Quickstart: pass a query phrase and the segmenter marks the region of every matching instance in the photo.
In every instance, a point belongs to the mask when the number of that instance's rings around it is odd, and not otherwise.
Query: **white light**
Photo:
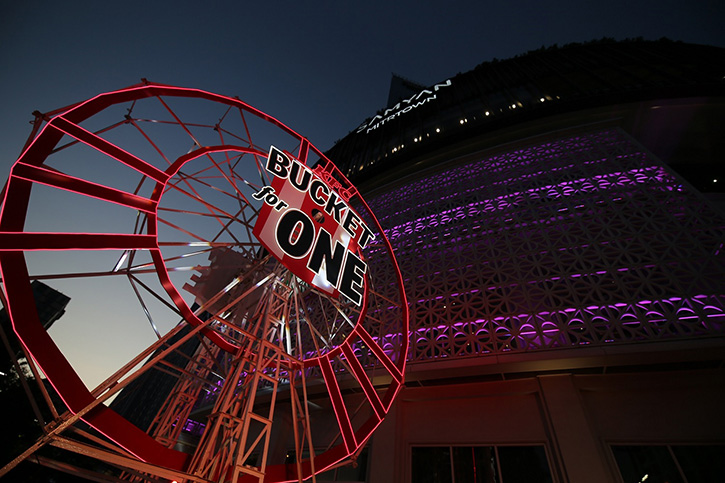
[[[489,110],[488,112],[487,110],[485,113],[486,116],[489,116],[490,114]]]
[[[235,286],[240,282],[239,278],[238,277],[234,279],[224,288],[224,293],[226,293],[228,292]]]
[[[713,179],[713,181],[715,184],[718,180],[717,179]]]
[[[129,254],[129,250],[126,250],[122,255],[113,270],[113,272],[117,272],[121,267],[127,258]]]
[[[541,103],[545,102],[545,98],[541,97],[543,98],[540,98],[540,102],[543,102]]]
[[[436,133],[439,133],[440,132],[440,128],[436,128]]]
[[[333,287],[328,280],[326,272],[326,267],[324,261],[323,261],[318,274],[314,278],[316,283],[329,291]]]

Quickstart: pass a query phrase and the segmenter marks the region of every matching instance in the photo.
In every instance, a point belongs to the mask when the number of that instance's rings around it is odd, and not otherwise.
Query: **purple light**
[[[371,202],[398,257],[411,303],[411,362],[434,358],[475,356],[479,354],[627,343],[638,341],[722,335],[725,330],[725,302],[722,289],[723,260],[712,259],[722,250],[724,220],[713,218],[701,199],[686,190],[674,175],[622,133],[612,130],[559,140],[490,157],[424,177],[377,196]]]
[[[450,223],[469,216],[478,216],[483,213],[489,213],[517,207],[521,201],[517,201],[516,197],[525,197],[530,199],[545,198],[552,200],[562,197],[612,188],[613,186],[622,187],[632,184],[648,184],[654,182],[661,184],[672,178],[663,168],[654,166],[646,168],[638,168],[625,172],[618,172],[565,182],[559,184],[530,189],[525,191],[500,196],[492,199],[474,202],[466,205],[422,217],[384,230],[387,236],[391,239],[425,230],[429,228]],[[569,208],[559,208],[558,212],[568,212]],[[652,171],[652,176],[645,175]],[[619,198],[613,201],[622,200]]]

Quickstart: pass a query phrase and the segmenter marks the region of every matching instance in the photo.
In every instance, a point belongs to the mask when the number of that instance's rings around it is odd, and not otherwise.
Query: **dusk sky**
[[[154,1],[96,2],[85,1],[47,2],[35,1],[3,2],[0,17],[0,177],[4,182],[28,135],[33,111],[47,112],[107,91],[136,84],[143,78],[155,82],[195,88],[236,97],[271,115],[308,138],[316,146],[324,151],[385,105],[392,72],[427,86],[494,58],[505,59],[537,48],[609,37],[619,39],[639,37],[650,40],[662,38],[725,47],[725,3],[720,0],[617,0],[597,3],[579,0],[537,1],[396,1],[337,2]],[[101,379],[86,368],[103,366],[104,360],[75,358],[82,377],[92,385]],[[110,358],[106,375],[118,366]]]
[[[507,58],[544,46],[586,41],[605,37],[658,39],[662,37],[689,42],[725,46],[725,4],[717,0],[614,0],[607,2],[560,0],[550,2],[513,0],[508,2],[466,1],[327,1],[321,2],[171,1],[71,2],[4,2],[0,23],[0,104],[2,108],[0,119],[0,176],[5,179],[28,134],[33,110],[44,112],[92,97],[96,94],[138,83],[142,77],[156,82],[197,88],[240,98],[294,128],[324,151],[384,105],[392,72],[427,86],[469,69],[486,60]]]

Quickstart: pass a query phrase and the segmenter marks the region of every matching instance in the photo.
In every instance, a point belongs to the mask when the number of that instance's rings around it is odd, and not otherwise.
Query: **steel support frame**
[[[74,425],[83,419],[84,415],[113,396],[151,368],[158,364],[164,358],[209,325],[211,320],[204,324],[193,328],[190,332],[172,344],[168,342],[182,329],[181,324],[172,330],[141,353],[92,391],[95,401],[73,415],[70,411],[61,412],[55,407],[40,377],[40,372],[31,357],[24,351],[27,362],[50,410],[54,416],[54,420],[44,424],[37,402],[29,388],[22,371],[19,372],[32,406],[39,417],[44,434],[30,447],[0,469],[0,477],[4,476],[19,464],[35,454],[39,449],[49,444],[64,449],[73,451],[80,447],[83,451],[74,451],[121,467],[162,477],[172,473],[176,475],[172,479],[184,478],[188,481],[205,481],[183,473],[143,462],[112,443],[79,430]],[[64,432],[80,432],[85,438],[90,439],[106,449],[74,441],[63,436]],[[145,359],[156,352],[156,356],[131,373],[131,371]],[[18,362],[11,350],[15,366],[19,370]],[[70,464],[66,469],[73,472]]]
[[[226,379],[210,416],[203,436],[189,467],[189,472],[199,477],[216,482],[236,482],[239,478],[247,477],[246,481],[264,481],[269,444],[279,382],[283,366],[287,366],[288,355],[284,351],[278,331],[284,329],[284,322],[288,315],[288,302],[291,290],[278,278],[264,293],[252,319],[253,327],[247,332],[249,336],[241,341],[239,350],[234,358],[233,369]],[[263,382],[268,386],[271,396],[263,407],[257,407],[256,395]],[[257,458],[258,465],[247,464],[254,454]]]

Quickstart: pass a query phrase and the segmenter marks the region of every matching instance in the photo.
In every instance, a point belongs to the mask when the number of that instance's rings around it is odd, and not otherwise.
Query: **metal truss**
[[[0,471],[0,477],[31,456],[34,461],[98,481],[257,482],[315,481],[317,473],[353,462],[389,410],[403,383],[408,343],[408,306],[393,251],[374,215],[355,188],[314,146],[282,123],[236,99],[196,90],[145,82],[38,116],[26,148],[12,169],[0,215],[0,266],[3,301],[52,416],[39,440]],[[374,238],[355,255],[368,264],[360,301],[334,297],[298,277],[266,250],[253,234],[263,203],[252,196],[272,180],[264,165],[270,146],[276,146],[325,181],[374,233]],[[41,326],[29,284],[36,279],[54,284],[72,300],[65,316],[57,322],[58,332],[75,334],[76,341],[63,341]],[[99,362],[88,355],[102,349],[101,362],[134,341],[139,332],[143,339],[116,370],[93,387],[80,376],[78,368]],[[104,462],[103,475],[37,454],[46,444]]]

